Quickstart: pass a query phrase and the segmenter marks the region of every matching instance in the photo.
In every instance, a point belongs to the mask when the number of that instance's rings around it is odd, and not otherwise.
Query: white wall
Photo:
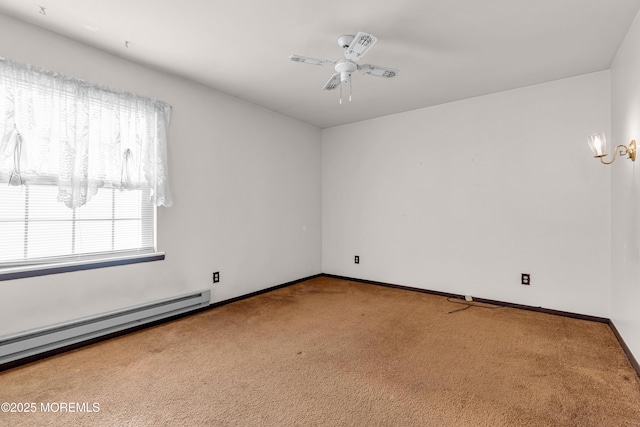
[[[0,54],[5,57],[93,82],[163,100],[173,106],[169,140],[169,161],[174,207],[158,209],[158,249],[167,253],[164,261],[0,282],[0,336],[211,287],[214,301],[220,301],[321,272],[321,133],[319,129],[185,80],[144,67],[0,14]],[[221,283],[213,287],[211,277],[213,271],[221,271]]]
[[[323,272],[327,273],[605,317],[609,317],[610,257],[610,171],[592,158],[585,141],[593,131],[609,131],[609,71],[605,71],[323,130]],[[520,273],[531,273],[531,286],[520,285]],[[360,255],[360,265],[354,264],[354,255]]]
[[[612,167],[612,253],[611,319],[636,358],[640,360],[640,159],[633,163],[627,160],[618,160]],[[612,130],[610,139],[613,144],[628,144],[630,140],[635,139],[640,143],[640,24],[637,17],[618,53],[611,70],[611,118]]]

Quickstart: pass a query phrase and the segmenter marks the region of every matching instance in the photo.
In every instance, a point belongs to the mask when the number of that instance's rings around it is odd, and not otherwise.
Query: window
[[[0,243],[0,261],[6,266],[16,266],[46,262],[55,257],[70,259],[93,254],[125,253],[131,251],[141,253],[154,252],[154,219],[155,207],[150,203],[148,189],[125,191],[114,189],[103,189],[84,206],[77,208],[69,208],[57,201],[57,189],[52,186],[40,185],[10,186],[2,185],[0,189],[0,198],[3,207],[0,211],[0,233],[3,237]]]
[[[56,266],[76,262],[85,265],[106,259],[125,258],[146,260],[143,255],[155,253],[155,220],[156,206],[171,206],[166,159],[166,136],[169,119],[170,107],[162,102],[94,85],[78,80],[0,59],[0,237],[0,279],[13,278],[14,271],[37,271],[39,266],[46,266],[47,272],[56,272]]]

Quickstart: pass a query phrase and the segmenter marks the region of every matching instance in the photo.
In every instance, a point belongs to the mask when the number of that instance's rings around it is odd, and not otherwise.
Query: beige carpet
[[[0,425],[21,426],[57,425],[154,426],[497,426],[640,426],[640,381],[607,325],[509,308],[472,308],[448,314],[462,307],[442,297],[327,278],[317,278],[173,322],[0,373],[0,402],[36,403],[36,413],[0,413]]]

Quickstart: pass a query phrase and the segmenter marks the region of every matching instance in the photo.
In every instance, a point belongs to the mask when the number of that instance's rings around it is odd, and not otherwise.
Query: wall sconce
[[[589,136],[588,144],[597,159],[598,157],[603,164],[610,164],[614,162],[618,154],[623,155],[628,155],[626,156],[634,162],[636,158],[636,141],[632,140],[628,146],[618,145],[614,150],[613,158],[610,162],[606,162],[602,159],[607,156],[606,151],[607,145],[605,133],[600,133]]]

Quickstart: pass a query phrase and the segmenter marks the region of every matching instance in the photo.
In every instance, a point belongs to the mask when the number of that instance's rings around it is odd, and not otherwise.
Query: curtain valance
[[[168,181],[167,154],[167,136],[171,109],[168,104],[127,92],[115,90],[8,60],[0,60],[0,181],[12,185],[35,184],[54,185],[58,187],[58,200],[70,208],[85,205],[102,186],[126,190],[148,187],[155,206],[170,206],[172,202]]]

